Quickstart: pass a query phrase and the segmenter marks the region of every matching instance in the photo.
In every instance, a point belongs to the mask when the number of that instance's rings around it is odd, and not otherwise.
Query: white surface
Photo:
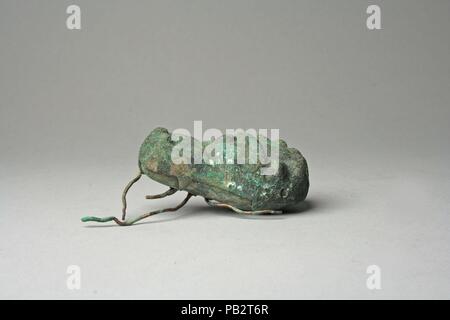
[[[16,169],[2,175],[2,222],[0,226],[1,242],[1,298],[178,298],[182,299],[203,298],[257,299],[268,298],[446,298],[449,293],[449,192],[449,171],[423,168],[418,166],[386,167],[343,168],[339,171],[316,168],[312,160],[311,173],[312,188],[307,202],[310,208],[300,213],[274,217],[244,218],[226,210],[214,210],[196,197],[178,212],[161,214],[133,227],[118,227],[114,225],[82,224],[78,219],[83,215],[92,213],[101,215],[120,214],[120,194],[122,186],[128,179],[125,168],[89,168],[66,171],[62,167],[27,170]],[[142,198],[148,189],[156,192],[166,189],[144,179],[130,193],[130,215],[173,204],[183,197],[178,195],[171,199],[149,201]],[[66,267],[71,264],[80,265],[82,273],[82,288],[76,292],[66,289]],[[382,290],[371,291],[366,288],[366,267],[373,264],[380,266],[382,273]]]

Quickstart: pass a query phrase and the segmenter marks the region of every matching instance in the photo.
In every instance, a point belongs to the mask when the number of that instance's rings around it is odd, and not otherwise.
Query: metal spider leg
[[[158,199],[163,198],[167,196],[171,195],[177,192],[178,190],[174,188],[170,188],[170,189],[163,193],[155,195],[146,195],[145,198],[148,199]]]
[[[228,204],[218,202],[218,201],[205,198],[206,203],[211,206],[217,207],[228,208],[239,214],[251,215],[255,215],[276,214],[280,214],[283,212],[279,210],[258,210],[250,211],[242,210]]]
[[[167,208],[149,212],[139,216],[135,218],[129,219],[122,221],[113,216],[109,217],[100,218],[91,216],[83,217],[82,220],[84,222],[92,221],[99,222],[106,222],[113,221],[117,224],[121,226],[129,226],[141,220],[151,216],[154,215],[165,212],[174,211],[178,210],[179,209],[184,206],[193,195],[194,194],[188,193],[184,200],[178,205],[175,207],[171,208]]]

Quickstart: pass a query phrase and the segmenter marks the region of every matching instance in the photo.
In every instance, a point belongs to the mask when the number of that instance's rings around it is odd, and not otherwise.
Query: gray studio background
[[[349,298],[372,299],[408,298],[450,298],[450,237],[449,233],[450,151],[450,1],[194,1],[0,1],[0,298],[225,298],[248,299]],[[193,120],[203,120],[204,128],[279,128],[281,136],[305,155],[310,167],[311,188],[307,200],[308,210],[279,217],[245,218],[228,211],[211,209],[198,197],[176,213],[166,213],[129,228],[80,223],[81,215],[120,215],[122,188],[136,172],[138,146],[155,126],[193,129]],[[129,192],[130,215],[175,204],[183,198],[182,194],[156,201],[145,200],[143,195],[165,191],[165,187],[145,178]],[[366,9],[369,4],[381,5],[382,30],[370,31],[366,28]],[[82,31],[66,29],[66,7],[72,3],[81,6]],[[368,290],[366,267],[375,264],[381,268],[381,290]],[[81,290],[69,290],[66,285],[68,265],[81,267]]]

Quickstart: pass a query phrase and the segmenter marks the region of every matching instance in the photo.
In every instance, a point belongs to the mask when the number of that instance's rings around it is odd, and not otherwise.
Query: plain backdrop
[[[0,10],[0,298],[53,298],[246,299],[355,298],[359,299],[424,298],[449,298],[450,290],[450,146],[450,1],[431,1],[330,1],[195,0],[183,1],[44,1],[2,0]],[[82,215],[120,215],[122,187],[136,174],[139,145],[154,127],[193,129],[193,120],[202,120],[204,128],[279,128],[281,137],[302,152],[309,163],[311,186],[303,212],[273,217],[241,217],[230,211],[210,208],[197,196],[178,212],[161,214],[130,228],[79,222]],[[145,200],[143,195],[164,192],[167,188],[145,177],[129,192],[129,215],[176,204],[184,197],[181,193],[162,200]],[[366,26],[366,8],[371,4],[380,4],[382,29],[370,31]],[[66,9],[71,3],[81,6],[81,30],[66,29]],[[369,290],[366,285],[369,265],[377,265],[381,271],[381,290]],[[79,265],[81,272],[81,289],[69,290],[66,285],[69,265]]]

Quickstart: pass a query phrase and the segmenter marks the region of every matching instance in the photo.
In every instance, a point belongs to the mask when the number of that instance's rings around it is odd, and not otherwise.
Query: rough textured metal
[[[305,199],[309,186],[309,179],[307,162],[299,151],[294,148],[289,148],[284,140],[272,141],[260,136],[259,139],[266,139],[266,143],[279,143],[279,164],[277,173],[273,175],[260,175],[262,164],[227,164],[225,159],[223,164],[174,164],[171,159],[172,149],[177,142],[172,141],[170,132],[164,128],[156,128],[150,133],[141,146],[139,154],[139,167],[142,173],[159,182],[178,190],[184,190],[190,193],[230,205],[242,210],[280,210],[287,209],[299,203]],[[224,138],[224,151],[231,146]]]

